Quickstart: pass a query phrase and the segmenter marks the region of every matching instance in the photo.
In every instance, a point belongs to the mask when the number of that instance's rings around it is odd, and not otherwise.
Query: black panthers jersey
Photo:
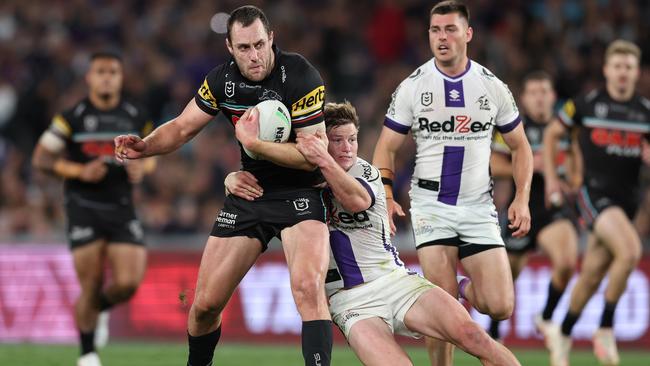
[[[273,46],[275,57],[275,65],[270,74],[261,82],[253,82],[245,78],[240,72],[234,59],[213,69],[206,77],[195,97],[196,104],[205,112],[215,116],[221,110],[234,126],[244,112],[264,100],[279,100],[290,110],[292,125],[291,141],[295,140],[294,129],[309,126],[323,122],[323,105],[325,97],[325,89],[319,73],[305,58],[298,54],[284,52]],[[258,180],[260,185],[267,191],[287,190],[310,187],[322,181],[320,172],[310,172],[282,167],[269,161],[252,159],[241,148],[242,168],[252,173]]]
[[[88,183],[73,179],[66,179],[65,184],[65,193],[67,198],[72,194],[78,197],[97,202],[105,202],[127,204],[131,202],[131,186],[125,168],[114,160],[114,144],[113,140],[116,136],[124,134],[133,134],[144,137],[152,130],[153,124],[143,110],[133,104],[123,100],[113,109],[104,111],[96,109],[87,97],[72,108],[54,116],[49,131],[66,141],[66,158],[72,161],[80,163],[86,163],[99,157],[104,158],[108,169],[106,176],[97,183]]]
[[[650,132],[650,101],[636,94],[627,102],[617,102],[610,97],[605,89],[593,91],[576,99],[567,101],[559,114],[560,121],[569,128],[578,128],[578,141],[582,152],[584,163],[584,184],[590,189],[609,193],[615,196],[623,195],[628,196],[636,191],[641,163],[642,139],[648,139]]]
[[[541,155],[543,148],[543,139],[544,131],[548,123],[539,122],[526,115],[522,119],[525,133],[531,147],[534,156]],[[531,210],[531,215],[535,211],[545,211],[545,199],[544,177],[542,172],[533,172],[531,184],[529,205]],[[564,164],[569,146],[569,138],[564,138],[558,143],[557,150],[556,164],[558,167],[558,174],[564,175]],[[498,134],[494,137],[493,150],[502,153],[509,153],[509,149],[503,140],[502,135]],[[512,194],[514,198],[515,187],[513,186]]]

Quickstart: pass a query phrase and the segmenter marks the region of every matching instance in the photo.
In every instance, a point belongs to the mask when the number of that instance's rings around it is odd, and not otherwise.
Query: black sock
[[[332,346],[332,322],[328,320],[314,320],[312,321],[306,321],[302,323],[302,351],[306,366],[330,366]]]
[[[109,309],[113,307],[115,304],[109,300],[104,292],[99,293],[99,307],[100,311],[104,311]]]
[[[94,331],[89,332],[85,332],[79,331],[80,339],[81,353],[82,357],[84,355],[95,351],[94,341],[95,333]]]
[[[491,319],[490,325],[489,328],[489,334],[492,338],[496,340],[500,339],[499,329],[500,321],[498,320]]]
[[[600,326],[602,328],[612,328],[613,326],[614,314],[617,304],[617,302],[612,303],[610,302],[605,302],[605,307],[603,311]]]
[[[561,327],[562,334],[566,336],[570,336],[573,328],[575,324],[581,315],[581,313],[576,314],[569,311],[566,315]]]
[[[188,333],[189,352],[187,366],[205,366],[212,365],[212,361],[215,349],[221,334],[221,325],[215,331],[201,336],[192,336]]]
[[[554,286],[552,280],[548,287],[548,295],[546,304],[542,314],[542,319],[546,321],[550,320],[555,309],[564,291],[565,290],[559,290]]]

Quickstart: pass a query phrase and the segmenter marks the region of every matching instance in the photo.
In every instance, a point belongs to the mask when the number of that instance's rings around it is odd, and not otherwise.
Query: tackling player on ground
[[[420,67],[401,83],[394,93],[374,155],[373,164],[380,169],[386,188],[391,226],[393,231],[392,214],[404,215],[401,208],[392,198],[395,156],[410,130],[416,143],[416,161],[411,187],[411,218],[419,260],[426,278],[455,296],[459,293],[481,312],[497,319],[505,319],[511,316],[514,305],[513,285],[507,256],[500,233],[497,214],[491,196],[492,185],[489,170],[490,148],[494,127],[501,132],[505,142],[511,150],[516,193],[507,214],[515,237],[525,236],[530,226],[528,203],[532,170],[532,153],[523,129],[516,104],[506,85],[488,70],[467,57],[467,45],[472,39],[473,31],[469,24],[469,12],[465,6],[455,1],[444,1],[434,6],[430,14],[429,42],[434,58]],[[427,342],[432,363],[436,365],[450,365],[452,357],[452,347],[429,338]],[[456,282],[457,263],[459,258],[471,281]]]
[[[636,83],[639,78],[640,49],[631,42],[619,40],[610,44],[606,51],[603,70],[606,82],[605,88],[596,90],[566,102],[559,114],[559,122],[555,122],[546,129],[544,140],[545,182],[546,194],[548,198],[561,191],[555,163],[556,146],[561,137],[570,130],[575,132],[573,142],[579,144],[584,162],[583,185],[578,196],[578,208],[591,233],[578,280],[572,291],[569,310],[561,325],[561,330],[556,328],[548,334],[547,344],[550,348],[552,366],[568,365],[571,342],[571,332],[582,311],[606,274],[609,278],[605,292],[605,302],[599,329],[594,333],[593,344],[596,357],[603,365],[618,365],[619,360],[613,327],[616,306],[626,287],[628,277],[639,262],[642,252],[641,242],[632,222],[640,197],[639,190],[639,173],[642,162],[649,163],[648,139],[650,135],[650,101],[635,92]]]
[[[298,135],[297,148],[312,163],[319,166],[328,183],[329,222],[331,255],[326,284],[332,317],[346,337],[350,345],[364,365],[412,365],[408,356],[393,337],[393,333],[419,338],[423,335],[447,340],[479,358],[484,365],[518,365],[516,358],[507,349],[490,338],[455,298],[418,275],[407,270],[391,243],[386,205],[386,195],[377,169],[357,156],[358,117],[353,106],[348,103],[335,104],[327,103],[324,111],[329,145],[317,137],[308,135]],[[233,193],[252,200],[246,193],[260,189],[246,172],[235,172],[226,177],[226,187]]]
[[[255,174],[264,193],[264,198],[252,202],[230,195],[226,200],[205,247],[199,271],[195,296],[188,319],[189,366],[206,366],[212,363],[213,354],[221,333],[221,313],[237,286],[273,237],[280,237],[289,268],[292,293],[303,323],[302,334],[302,347],[305,365],[330,365],[332,341],[331,322],[324,289],[328,258],[327,227],[325,223],[325,210],[320,190],[312,187],[322,181],[315,167],[304,159],[293,143],[281,144],[258,140],[258,112],[251,108],[264,99],[281,100],[290,111],[293,132],[312,133],[325,130],[322,113],[324,86],[319,73],[300,55],[281,51],[273,43],[273,35],[265,14],[255,6],[243,6],[233,11],[228,21],[226,45],[233,58],[209,72],[197,94],[180,115],[155,130],[144,140],[131,135],[116,138],[118,159],[134,159],[171,152],[190,140],[221,111],[233,123],[239,143],[261,159],[256,161],[241,151],[243,170]]]
[[[81,292],[75,304],[75,319],[80,335],[81,355],[78,361],[78,366],[99,366],[100,362],[95,349],[96,336],[95,331],[99,314],[132,297],[144,276],[146,264],[146,253],[142,226],[136,217],[131,194],[132,184],[140,182],[145,171],[153,168],[152,162],[135,161],[123,167],[114,161],[113,138],[119,134],[130,133],[145,137],[153,127],[145,112],[121,96],[123,73],[121,57],[115,53],[101,52],[92,55],[85,79],[89,89],[88,96],[73,107],[54,117],[50,126],[42,135],[33,154],[33,167],[64,178],[65,209],[67,218],[67,233]],[[104,270],[107,262],[111,270],[111,281],[104,281]]]
[[[544,131],[554,116],[553,108],[556,100],[552,81],[549,75],[541,70],[528,74],[524,79],[521,101],[524,110],[523,123],[525,132],[534,154],[534,170],[531,186],[530,208],[531,212],[531,228],[527,236],[518,238],[512,236],[512,231],[506,228],[503,232],[513,277],[515,281],[527,262],[529,254],[538,247],[547,254],[551,261],[552,273],[546,303],[541,314],[536,315],[535,322],[541,333],[545,334],[554,311],[575,270],[578,254],[578,239],[575,227],[571,220],[571,210],[561,202],[562,198],[557,196],[550,202],[545,202],[543,167],[542,142]],[[568,146],[568,140],[560,141],[562,167],[568,183],[564,184],[562,195],[570,194],[580,185],[575,183],[579,174],[580,156],[576,157],[577,145]],[[509,155],[509,150],[497,134],[493,148],[491,171],[493,177],[512,178],[512,166]],[[492,319],[490,327],[490,335],[496,339],[500,339],[499,328],[499,321]]]

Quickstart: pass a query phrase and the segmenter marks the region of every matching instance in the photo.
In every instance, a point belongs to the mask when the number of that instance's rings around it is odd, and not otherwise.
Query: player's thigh
[[[537,242],[539,246],[549,257],[554,266],[563,266],[569,268],[574,268],[578,255],[578,237],[574,226],[569,219],[560,219],[553,222],[543,228],[537,236]]]
[[[507,302],[514,301],[513,281],[508,258],[506,251],[504,247],[496,247],[476,253],[461,259],[462,265],[468,275],[471,279],[474,293],[481,299],[489,301],[498,298]]]
[[[429,281],[455,296],[457,292],[457,287],[456,276],[458,257],[458,247],[450,245],[431,245],[417,248],[418,259],[424,275]]]
[[[408,356],[402,348],[398,345],[390,328],[386,322],[378,317],[371,317],[357,322],[353,325],[348,336],[348,341],[353,350],[357,355],[364,365],[384,365],[388,366],[407,365],[412,365]]]
[[[630,265],[635,265],[641,255],[641,241],[632,223],[624,211],[619,206],[610,206],[601,212],[596,219],[594,223],[594,233],[602,244],[606,246],[612,253],[616,257],[624,257],[629,259]]]
[[[102,284],[104,265],[106,243],[104,239],[98,239],[91,242],[76,246],[72,250],[72,255],[75,268],[82,292],[87,293],[94,293],[100,290]]]
[[[329,232],[325,223],[315,220],[305,220],[282,230],[281,234],[282,244],[285,255],[292,279],[296,275],[313,273],[314,274],[321,274],[326,272],[329,261]]]
[[[113,283],[124,286],[137,287],[143,279],[145,273],[147,258],[147,253],[146,249],[143,245],[131,243],[109,243],[106,248],[107,257],[111,270]]]
[[[224,306],[243,277],[250,269],[262,252],[262,243],[257,239],[246,237],[220,237],[210,236],[206,244],[202,257],[197,280],[195,303],[201,306],[211,307],[215,306],[219,307]]]
[[[442,340],[454,340],[453,332],[465,322],[472,321],[467,311],[455,298],[439,287],[433,287],[422,294],[407,312],[404,318],[404,323],[408,329],[426,336],[436,338]]]

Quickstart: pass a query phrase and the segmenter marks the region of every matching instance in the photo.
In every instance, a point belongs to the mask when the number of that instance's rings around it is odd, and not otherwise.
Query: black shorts
[[[231,195],[226,198],[223,209],[218,214],[210,236],[223,237],[231,237],[242,236],[259,239],[263,247],[263,252],[267,249],[269,241],[274,237],[279,237],[280,232],[284,229],[306,220],[315,220],[326,223],[326,210],[321,189],[307,189],[267,193],[254,201],[250,201]]]
[[[527,235],[521,238],[512,237],[513,230],[508,227],[508,223],[507,212],[504,212],[500,217],[501,232],[503,233],[503,237],[507,252],[514,254],[522,254],[537,249],[537,237],[542,230],[556,220],[564,219],[568,219],[572,221],[572,214],[568,206],[563,207],[548,209],[541,207],[531,207],[531,226]]]
[[[590,188],[583,186],[578,194],[577,203],[577,207],[589,230],[592,230],[596,219],[601,212],[610,207],[615,206],[620,207],[629,219],[633,220],[638,207],[638,197],[636,192],[627,192],[627,195],[623,194],[614,195],[612,192],[604,192],[601,190]]]
[[[136,215],[132,204],[123,204],[108,202],[96,202],[73,196],[74,197],[66,197],[65,207],[67,218],[67,234],[71,250],[99,239],[104,239],[110,243],[128,243],[138,245],[144,245],[144,234],[142,226]]]

